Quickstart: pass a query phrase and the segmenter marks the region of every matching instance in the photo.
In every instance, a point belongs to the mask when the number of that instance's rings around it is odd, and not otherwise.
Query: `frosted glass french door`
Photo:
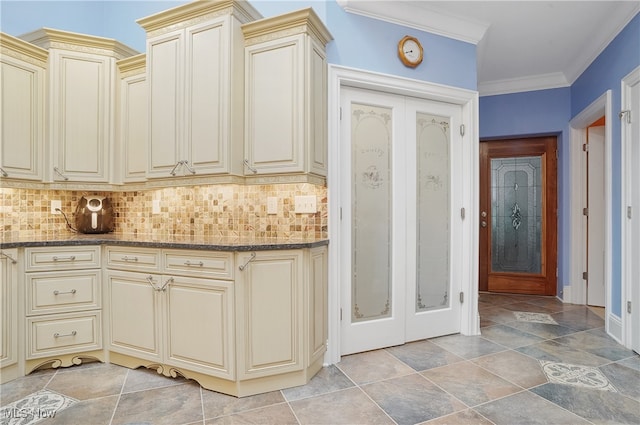
[[[460,216],[454,217],[454,205],[460,205],[461,191],[460,171],[461,145],[458,130],[461,118],[461,108],[455,105],[344,87],[342,91],[341,152],[342,209],[341,234],[341,300],[342,308],[341,353],[346,354],[401,344],[410,341],[459,332],[460,328],[459,276],[455,266],[456,253],[461,252]]]

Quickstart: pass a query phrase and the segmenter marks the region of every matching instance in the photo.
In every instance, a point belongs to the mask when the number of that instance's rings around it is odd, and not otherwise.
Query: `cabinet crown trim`
[[[18,55],[17,59],[23,59],[28,58],[37,60],[39,62],[46,64],[48,57],[48,51],[42,48],[23,40],[4,33],[0,32],[0,47],[4,56],[6,54],[13,57]]]
[[[137,71],[145,72],[146,62],[146,53],[142,53],[137,55],[122,59],[116,62],[120,73],[127,73]]]
[[[114,39],[65,31],[43,27],[35,31],[20,36],[20,38],[35,45],[45,49],[55,48],[65,50],[92,52],[99,54],[106,54],[119,59],[139,54],[139,52]]]
[[[330,41],[334,39],[322,21],[311,7],[248,23],[242,25],[242,29],[247,46],[251,44],[257,39],[272,35],[276,33],[289,33],[296,32],[301,33],[306,32],[318,40],[322,45],[326,45]]]
[[[227,0],[211,1],[203,0],[188,3],[150,16],[139,19],[136,22],[148,33],[161,29],[182,23],[210,14],[215,14],[222,15],[229,14],[233,15],[242,22],[247,22],[262,18],[262,16],[250,3],[244,0]]]

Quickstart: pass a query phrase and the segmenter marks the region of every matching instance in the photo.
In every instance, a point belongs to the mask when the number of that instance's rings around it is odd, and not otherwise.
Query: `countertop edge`
[[[224,244],[216,243],[168,241],[167,242],[139,240],[141,241],[110,239],[97,237],[95,238],[69,239],[38,241],[26,241],[4,242],[0,243],[0,249],[5,249],[31,247],[66,246],[110,245],[154,248],[177,249],[185,249],[219,251],[231,251],[236,252],[270,250],[278,250],[311,248],[328,245],[330,240],[324,239],[312,241],[305,241],[261,242],[257,241],[237,242]]]

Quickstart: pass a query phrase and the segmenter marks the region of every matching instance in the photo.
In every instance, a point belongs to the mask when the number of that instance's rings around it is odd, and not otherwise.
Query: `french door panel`
[[[557,212],[556,137],[488,141],[480,144],[480,234],[479,289],[483,291],[546,295],[556,295],[557,239]]]
[[[342,190],[342,246],[341,285],[342,310],[341,353],[346,354],[401,344],[413,340],[459,332],[460,326],[460,304],[452,294],[460,291],[452,282],[460,282],[451,264],[452,254],[460,246],[460,226],[452,226],[453,205],[461,193],[461,182],[451,178],[460,167],[451,158],[461,158],[461,143],[452,143],[451,129],[460,125],[461,109],[452,105],[354,89],[342,89],[343,108],[341,160],[342,180],[350,182],[349,190]]]

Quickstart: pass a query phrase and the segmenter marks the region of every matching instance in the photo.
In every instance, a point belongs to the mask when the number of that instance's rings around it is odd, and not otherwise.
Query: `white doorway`
[[[341,175],[351,177],[342,183],[342,234],[352,236],[342,238],[341,287],[342,310],[341,355],[398,345],[411,341],[460,332],[461,318],[460,290],[460,279],[453,254],[461,251],[461,215],[453,215],[453,205],[461,205],[461,135],[459,131],[462,115],[461,106],[376,91],[344,87],[342,91]]]
[[[478,234],[479,218],[474,212],[478,210],[478,192],[475,186],[478,178],[478,92],[344,67],[329,65],[329,161],[330,165],[328,178],[329,216],[329,235],[331,242],[329,257],[329,340],[325,362],[330,364],[339,362],[342,352],[342,320],[347,315],[340,309],[344,305],[343,294],[343,275],[341,267],[345,257],[352,255],[344,246],[345,238],[352,239],[352,234],[343,229],[342,222],[345,209],[351,207],[342,205],[343,191],[350,188],[351,177],[343,175],[339,165],[342,161],[341,118],[342,92],[345,87],[359,88],[422,100],[450,104],[460,109],[462,127],[455,128],[461,135],[457,159],[462,174],[457,176],[463,189],[455,205],[451,205],[451,216],[456,215],[461,221],[459,228],[460,245],[457,252],[449,252],[455,265],[460,294],[455,294],[456,301],[461,299],[459,332],[466,335],[479,335],[477,278]],[[395,190],[414,191],[408,187]],[[398,271],[408,276],[410,271]]]
[[[585,186],[587,190],[585,216],[587,242],[584,246],[586,258],[584,277],[587,285],[587,306],[605,307],[605,277],[604,273],[605,253],[605,222],[604,218],[605,190],[604,185],[605,127],[601,125],[594,125],[587,128],[587,142],[584,148],[587,166],[587,178]]]
[[[625,346],[640,354],[640,260],[640,200],[640,137],[640,66],[622,79],[621,112],[619,116],[621,120],[622,160],[622,246],[622,276],[623,326],[625,330]]]
[[[621,342],[621,322],[611,315],[611,254],[612,250],[611,229],[611,207],[612,203],[611,184],[612,167],[611,162],[611,131],[612,109],[612,91],[608,90],[570,121],[571,138],[570,143],[570,167],[571,171],[570,192],[571,255],[570,286],[564,286],[563,302],[587,305],[587,282],[584,278],[588,265],[587,253],[585,249],[588,240],[586,217],[583,210],[587,207],[587,159],[583,147],[587,142],[588,126],[605,116],[604,133],[604,151],[602,155],[603,173],[603,204],[604,212],[603,216],[604,230],[602,249],[603,249],[603,274],[605,321],[605,330]]]

